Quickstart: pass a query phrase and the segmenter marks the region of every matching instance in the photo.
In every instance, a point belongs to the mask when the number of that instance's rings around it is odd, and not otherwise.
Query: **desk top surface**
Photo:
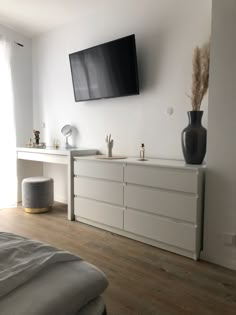
[[[71,148],[67,149],[63,148],[59,148],[57,149],[53,147],[39,148],[20,147],[17,147],[16,150],[17,152],[21,152],[38,153],[45,154],[64,155],[68,155],[75,154],[81,152],[91,154],[96,154],[97,149],[79,148]]]

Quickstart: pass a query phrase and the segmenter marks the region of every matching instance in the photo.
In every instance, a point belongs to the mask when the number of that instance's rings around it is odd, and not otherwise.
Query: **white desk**
[[[17,168],[18,190],[18,201],[21,196],[21,185],[22,179],[31,176],[36,176],[43,175],[42,163],[36,164],[31,165],[27,163],[22,164],[21,161],[32,161],[52,163],[61,164],[67,165],[67,174],[68,196],[68,220],[74,220],[74,207],[73,184],[74,186],[73,175],[74,171],[73,167],[73,158],[76,156],[81,156],[92,155],[97,154],[97,150],[81,148],[65,149],[55,149],[51,147],[43,149],[18,147],[16,150],[17,152]]]

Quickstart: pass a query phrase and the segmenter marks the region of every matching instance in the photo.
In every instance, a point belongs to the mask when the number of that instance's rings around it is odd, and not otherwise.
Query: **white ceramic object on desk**
[[[72,132],[72,126],[70,125],[66,125],[62,127],[61,132],[66,138],[65,148],[68,149],[73,147],[68,143],[68,137],[71,136]]]

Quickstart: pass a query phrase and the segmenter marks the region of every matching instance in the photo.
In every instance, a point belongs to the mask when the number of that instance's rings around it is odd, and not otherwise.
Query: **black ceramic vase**
[[[207,130],[202,126],[201,121],[203,113],[203,111],[189,111],[188,114],[189,121],[189,125],[182,131],[182,148],[184,157],[187,164],[202,164],[203,161],[205,156],[206,150],[206,146]]]

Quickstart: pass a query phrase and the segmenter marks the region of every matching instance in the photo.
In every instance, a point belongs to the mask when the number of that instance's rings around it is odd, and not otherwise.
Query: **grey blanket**
[[[32,240],[16,235],[10,233],[0,232],[0,297],[2,297],[29,280],[33,277],[40,271],[46,267],[54,263],[81,260],[78,256],[73,255],[68,252],[60,250],[46,244]]]

